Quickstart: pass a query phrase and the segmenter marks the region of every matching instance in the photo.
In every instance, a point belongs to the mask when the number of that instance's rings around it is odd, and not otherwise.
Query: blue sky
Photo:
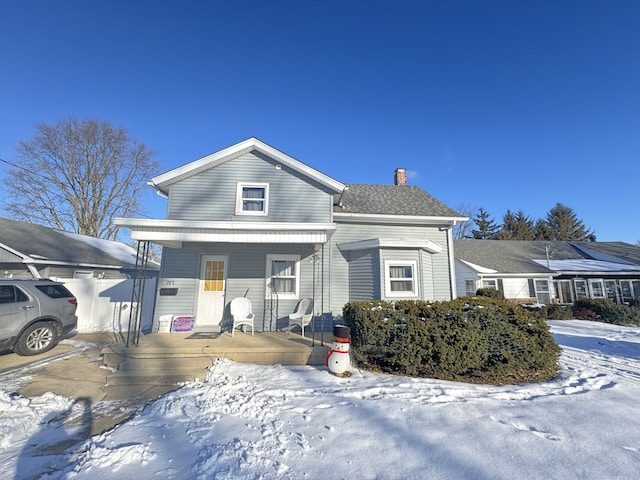
[[[507,208],[541,219],[558,201],[570,207],[600,241],[640,241],[640,4],[637,0],[589,1],[375,1],[135,1],[2,0],[0,12],[0,158],[12,161],[18,141],[33,138],[37,122],[51,123],[72,116],[104,120],[126,128],[132,136],[154,150],[164,172],[253,136],[344,183],[391,184],[395,167],[407,168],[410,181],[454,208],[485,208],[499,224]],[[164,200],[149,193],[146,214],[163,218]],[[0,177],[8,168],[0,162]]]

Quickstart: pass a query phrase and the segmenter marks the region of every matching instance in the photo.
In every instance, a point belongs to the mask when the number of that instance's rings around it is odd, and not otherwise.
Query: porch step
[[[286,334],[272,335],[263,333],[259,337],[246,334],[238,335],[232,338],[201,339],[173,334],[153,334],[142,337],[138,346],[111,345],[102,350],[103,365],[113,371],[107,375],[107,386],[142,384],[169,385],[206,378],[207,369],[218,358],[226,358],[241,363],[295,365],[324,365],[330,348],[325,344],[314,343],[302,338]]]

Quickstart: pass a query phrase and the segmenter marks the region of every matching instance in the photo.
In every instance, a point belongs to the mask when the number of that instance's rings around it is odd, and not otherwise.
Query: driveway
[[[27,398],[35,398],[49,392],[90,404],[93,420],[90,435],[98,434],[110,429],[130,417],[150,401],[179,387],[153,384],[143,378],[137,384],[111,386],[107,385],[106,378],[110,370],[103,366],[101,354],[102,349],[118,341],[112,334],[79,334],[61,341],[55,348],[43,354],[30,357],[19,356],[14,353],[0,354],[0,383],[2,390],[10,394],[16,393]]]

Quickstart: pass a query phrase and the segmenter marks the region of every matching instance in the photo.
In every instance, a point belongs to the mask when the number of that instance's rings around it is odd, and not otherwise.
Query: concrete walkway
[[[92,423],[86,434],[95,435],[110,429],[133,415],[150,401],[180,387],[181,382],[205,378],[207,368],[217,358],[229,358],[237,362],[268,364],[323,364],[332,341],[328,333],[324,332],[324,341],[318,333],[314,342],[295,333],[276,332],[249,334],[239,332],[233,337],[227,334],[218,335],[162,334],[141,335],[138,345],[126,344],[126,339],[113,334],[80,334],[63,341],[48,353],[32,357],[21,357],[13,353],[0,355],[0,383],[25,397],[35,397],[50,392],[91,405]]]

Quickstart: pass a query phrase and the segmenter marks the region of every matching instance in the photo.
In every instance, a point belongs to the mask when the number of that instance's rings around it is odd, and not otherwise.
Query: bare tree
[[[37,134],[29,141],[21,141],[17,148],[19,163],[9,170],[4,180],[8,198],[6,209],[15,219],[41,224],[68,231],[108,239],[118,239],[119,228],[113,224],[114,217],[125,216],[139,208],[139,197],[148,180],[160,166],[153,158],[154,154],[149,148],[131,138],[126,130],[98,120],[79,120],[73,117],[53,124],[37,124]]]
[[[473,225],[473,221],[469,220],[456,225],[453,228],[453,239],[461,239],[470,238],[470,231]],[[476,211],[475,208],[470,205],[465,203],[462,203],[457,205],[454,209],[463,216],[467,217],[471,219],[475,215]]]

